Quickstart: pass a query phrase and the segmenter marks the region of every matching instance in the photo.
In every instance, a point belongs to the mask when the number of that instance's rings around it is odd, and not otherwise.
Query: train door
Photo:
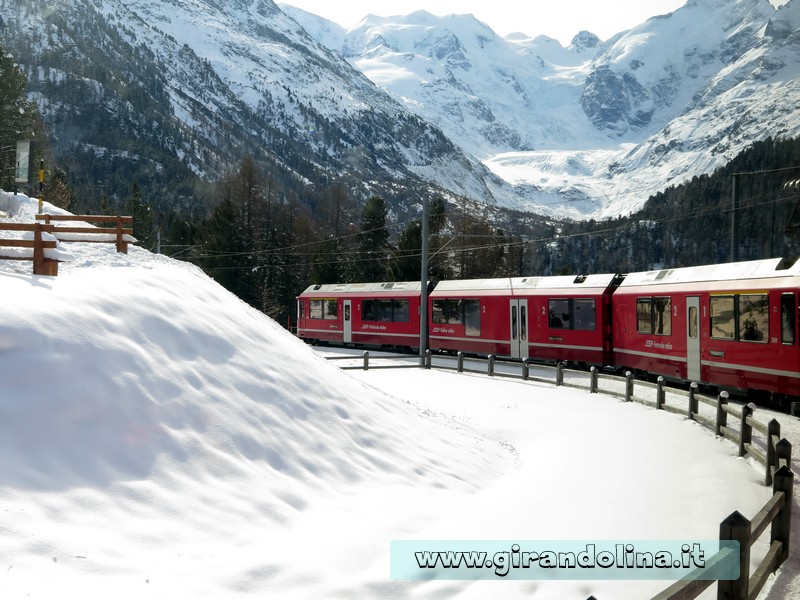
[[[528,357],[528,300],[513,299],[509,301],[510,317],[510,333],[511,357],[524,359]]]
[[[352,330],[351,307],[351,300],[343,300],[343,343],[352,343]]]
[[[689,296],[686,303],[687,341],[687,377],[690,381],[699,382],[701,377],[701,349],[700,351],[699,312],[700,303],[698,296]]]

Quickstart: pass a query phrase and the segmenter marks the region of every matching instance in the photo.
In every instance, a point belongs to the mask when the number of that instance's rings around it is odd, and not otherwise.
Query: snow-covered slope
[[[587,31],[577,35],[568,49],[549,38],[500,37],[470,16],[436,17],[422,11],[397,20],[370,16],[347,33],[289,7],[284,7],[317,38],[337,49],[369,77],[485,163],[496,173],[516,186],[516,204],[527,201],[531,210],[596,218],[624,213],[640,207],[650,194],[720,166],[755,141],[771,136],[800,136],[800,1],[792,0],[776,9],[768,0],[692,0],[673,13],[652,19],[603,43]]]
[[[584,600],[588,595],[629,600],[650,597],[667,584],[661,581],[392,581],[389,572],[389,546],[394,539],[601,539],[716,539],[719,521],[736,509],[751,517],[771,495],[758,468],[736,457],[736,447],[685,419],[600,395],[546,385],[415,369],[393,372],[372,369],[352,378],[193,267],[132,246],[129,255],[116,254],[113,244],[67,244],[73,261],[63,264],[57,277],[33,276],[28,263],[0,261],[0,499],[0,598],[46,598],[170,599],[175,598],[382,598],[484,598],[502,591],[502,598]],[[0,193],[3,220],[33,221],[37,201]]]

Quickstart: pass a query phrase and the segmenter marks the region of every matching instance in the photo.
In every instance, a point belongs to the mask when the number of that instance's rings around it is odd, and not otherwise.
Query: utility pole
[[[426,193],[423,198],[423,213],[421,230],[421,274],[420,281],[421,285],[420,304],[420,339],[419,348],[420,366],[424,366],[427,348],[428,332],[428,325],[427,321],[428,311],[428,248],[429,226],[429,201]]]
[[[738,262],[738,246],[737,223],[737,214],[739,207],[739,173],[734,173],[732,176],[732,192],[731,199],[732,203],[731,210],[730,236],[731,240],[730,253],[730,262]]]

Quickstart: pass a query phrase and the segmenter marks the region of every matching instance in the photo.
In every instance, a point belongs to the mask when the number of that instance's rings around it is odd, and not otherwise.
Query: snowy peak
[[[423,119],[439,126],[453,141],[488,165],[498,175],[515,186],[516,197],[508,201],[513,206],[583,218],[626,213],[641,206],[650,194],[721,166],[752,143],[768,135],[800,135],[798,73],[800,62],[800,4],[793,0],[778,8],[767,0],[693,0],[673,12],[650,19],[603,42],[589,32],[579,32],[566,49],[552,38],[516,35],[500,38],[475,19],[436,17],[424,12],[398,18],[370,18],[348,32],[340,48],[352,64]],[[580,169],[559,170],[559,165],[582,165]]]

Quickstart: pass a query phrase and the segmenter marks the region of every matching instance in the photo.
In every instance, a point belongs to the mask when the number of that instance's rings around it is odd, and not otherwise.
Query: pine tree
[[[34,139],[36,126],[37,112],[35,105],[27,100],[25,93],[27,82],[25,75],[14,62],[12,55],[7,52],[0,43],[0,187],[12,190],[14,183],[14,171],[16,144],[19,141]]]
[[[361,232],[359,236],[359,256],[355,265],[356,279],[363,281],[376,282],[385,281],[389,278],[388,257],[388,245],[389,235],[386,225],[388,209],[384,200],[376,195],[367,200],[362,213],[361,226]]]

